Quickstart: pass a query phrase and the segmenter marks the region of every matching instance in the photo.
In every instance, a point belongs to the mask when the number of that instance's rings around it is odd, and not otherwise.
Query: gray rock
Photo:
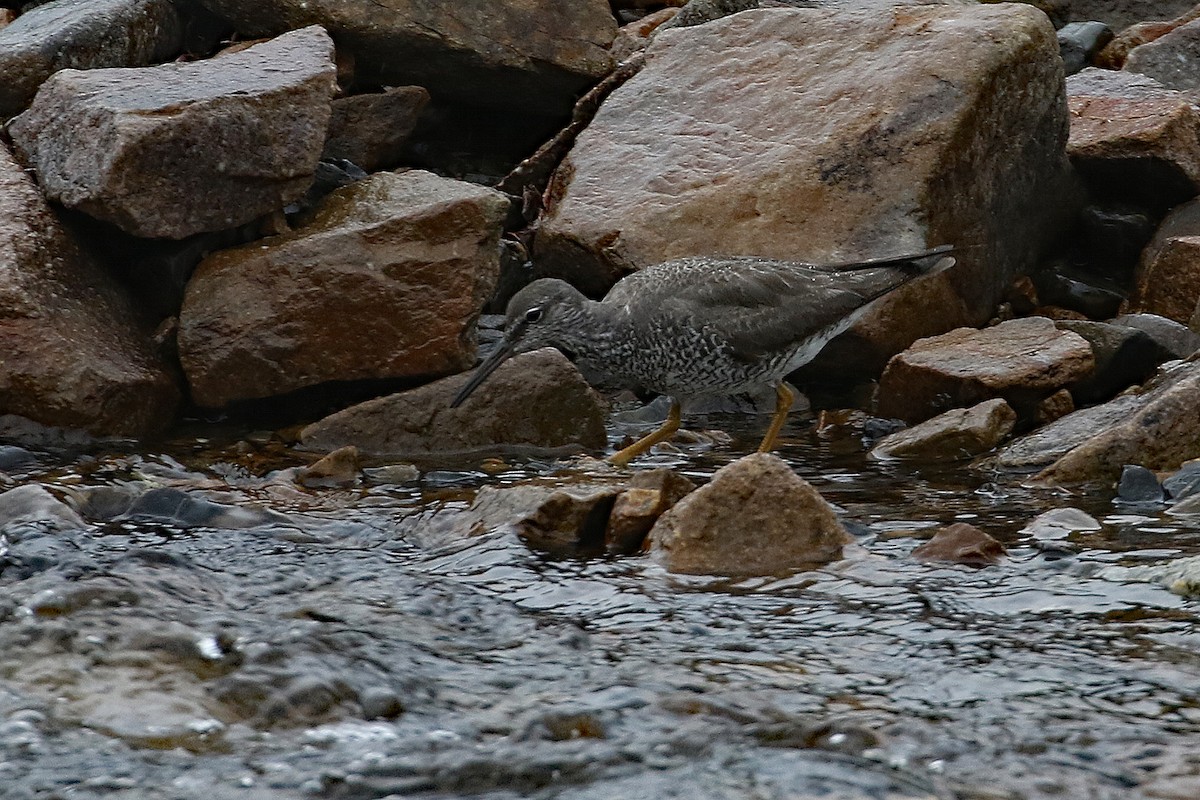
[[[976,456],[991,449],[1011,433],[1017,418],[1016,413],[1006,401],[997,397],[967,409],[953,409],[914,426],[894,433],[881,440],[871,451],[870,456],[877,459],[922,459],[941,460]]]
[[[708,484],[687,495],[658,519],[650,533],[651,555],[673,573],[741,576],[778,574],[819,567],[841,557],[843,545],[852,541],[831,507],[809,483],[795,474],[783,460],[773,454],[759,453],[741,458],[717,471]]]
[[[1066,539],[1071,533],[1101,530],[1101,525],[1095,518],[1083,511],[1072,507],[1064,507],[1050,510],[1037,516],[1021,529],[1020,533],[1042,541]]]
[[[189,283],[181,312],[178,338],[181,361],[196,403],[208,407],[273,396],[326,382],[387,378],[425,378],[461,371],[475,362],[474,320],[496,284],[497,244],[509,202],[495,190],[418,171],[378,174],[330,194],[305,223],[282,235],[211,255],[198,266]]]
[[[1125,465],[1122,469],[1117,491],[1117,500],[1132,503],[1159,502],[1164,499],[1163,485],[1159,483],[1157,476],[1151,471],[1139,465]]]
[[[606,50],[618,28],[607,0],[578,0],[566,4],[557,0],[455,0],[308,0],[201,0],[203,5],[233,21],[239,32],[251,37],[273,35],[306,25],[322,24],[354,60],[355,80],[364,85],[421,85],[436,98],[470,105],[520,109],[522,113],[567,115],[577,95],[612,69],[612,60]]]
[[[328,451],[353,443],[363,454],[389,455],[490,450],[503,446],[543,448],[559,448],[572,445],[598,449],[606,443],[604,404],[569,361],[558,350],[548,348],[515,357],[501,367],[457,409],[448,408],[450,401],[470,376],[465,374],[443,379],[416,389],[368,401],[336,413],[302,429],[301,445],[306,450]]]
[[[1103,430],[1125,418],[1139,407],[1140,402],[1135,395],[1123,395],[1105,404],[1082,409],[1069,414],[1010,443],[1001,450],[992,463],[1000,469],[1023,471],[1040,469],[1047,466],[1092,435],[1098,430]]]
[[[112,223],[137,236],[181,239],[195,233],[231,228],[276,210],[303,195],[311,181],[327,131],[335,73],[332,42],[321,28],[310,27],[246,49],[206,61],[133,69],[61,70],[43,85],[30,108],[12,122],[9,131],[20,159],[36,168],[43,191],[52,199]]]
[[[1173,593],[1186,596],[1200,595],[1200,556],[1172,560],[1156,564],[1127,567],[1115,565],[1105,567],[1097,572],[1098,577],[1116,581],[1141,581],[1159,584]]]
[[[1200,19],[1180,26],[1158,38],[1134,48],[1129,54],[1124,66],[1125,70],[1153,78],[1169,88],[1191,91],[1200,88]]]
[[[1120,391],[1134,384],[1139,384],[1151,376],[1157,366],[1173,356],[1149,335],[1135,327],[1083,320],[1057,320],[1056,326],[1080,335],[1091,345],[1096,365],[1091,374],[1076,382],[1071,388],[1072,395],[1078,404],[1093,403],[1109,399]]]
[[[1112,324],[1135,329],[1143,332],[1155,341],[1159,347],[1173,358],[1180,359],[1187,358],[1200,349],[1200,334],[1177,322],[1155,314],[1144,313],[1122,315],[1111,320]]]
[[[31,180],[0,143],[0,305],[3,311],[3,355],[0,359],[0,415],[19,415],[46,426],[84,430],[100,436],[141,436],[162,430],[170,423],[179,400],[178,388],[151,344],[122,288],[73,240]],[[67,434],[39,436],[36,431],[24,431],[32,442],[72,438]],[[4,433],[23,433],[6,418],[0,426]]]
[[[356,95],[333,100],[328,134],[322,155],[322,159],[345,159],[368,172],[394,166],[400,162],[402,150],[417,123],[420,113],[429,101],[429,93],[423,87],[406,86],[387,89],[382,93]]]
[[[35,524],[56,531],[62,531],[86,529],[89,525],[70,506],[56,498],[40,485],[28,484],[10,489],[0,494],[0,528],[7,528],[11,526]]]
[[[1066,74],[1070,75],[1078,72],[1088,65],[1091,58],[1113,38],[1113,31],[1105,23],[1097,21],[1068,23],[1057,31],[1057,36]]]
[[[1184,464],[1179,470],[1164,481],[1163,486],[1169,496],[1174,500],[1182,500],[1200,494],[1200,462],[1194,461]]]
[[[663,29],[677,27],[688,27],[707,23],[738,12],[759,7],[759,0],[688,0],[671,20],[663,25]]]
[[[168,59],[178,52],[182,43],[183,23],[173,0],[57,0],[28,11],[0,31],[0,108],[0,121],[23,110],[33,98],[39,86],[58,70],[141,66]]]

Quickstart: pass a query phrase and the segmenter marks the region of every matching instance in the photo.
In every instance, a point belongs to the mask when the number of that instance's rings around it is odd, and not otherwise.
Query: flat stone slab
[[[1017,418],[1016,413],[1004,399],[996,398],[966,409],[953,409],[916,425],[885,437],[871,450],[870,457],[881,460],[898,459],[918,459],[941,460],[971,457],[989,451],[1011,433]]]
[[[29,109],[12,121],[9,130],[19,159],[36,169],[40,185],[50,199],[114,224],[135,236],[181,239],[199,232],[232,228],[284,207],[307,191],[324,143],[335,84],[332,39],[319,27],[309,27],[238,52],[204,61],[130,69],[60,70],[42,86]]]

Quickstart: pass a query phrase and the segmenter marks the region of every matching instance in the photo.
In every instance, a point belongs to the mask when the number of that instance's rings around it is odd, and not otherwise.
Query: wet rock
[[[147,522],[186,528],[205,527],[229,529],[241,529],[287,521],[286,516],[268,509],[238,506],[212,501],[197,493],[170,487],[150,487],[135,484],[82,487],[73,490],[72,503],[82,517],[98,522],[119,521]]]
[[[1174,320],[1187,326],[1200,299],[1200,235],[1169,237],[1140,263],[1136,279],[1136,290],[1129,303],[1130,310],[1151,313]]]
[[[981,567],[996,564],[1002,559],[1006,552],[1002,544],[987,533],[972,525],[965,523],[956,523],[949,526],[939,529],[930,540],[915,548],[912,552],[913,557],[922,561],[943,561]]]
[[[1200,25],[1200,20],[1195,20],[1179,26],[1150,41],[1131,50],[1123,66],[1126,71],[1146,75],[1173,89],[1194,90],[1200,87]]]
[[[1179,323],[1154,314],[1139,313],[1122,315],[1113,319],[1112,323],[1142,331],[1155,341],[1158,346],[1173,358],[1181,359],[1191,357],[1200,347],[1200,332],[1195,332]]]
[[[1134,395],[1122,395],[1105,404],[1077,410],[1006,445],[998,454],[994,462],[1000,469],[1025,471],[1040,469],[1047,466],[1095,433],[1117,423],[1139,407],[1139,399]]]
[[[449,402],[470,376],[464,373],[416,389],[358,404],[305,427],[300,434],[303,448],[311,450],[331,450],[351,443],[364,453],[386,455],[479,450],[505,444],[549,448],[577,445],[598,450],[606,443],[604,404],[560,351],[548,348],[515,357],[498,369],[460,408],[450,409]]]
[[[167,0],[59,0],[29,10],[8,26],[0,25],[0,75],[5,76],[0,91],[0,121],[23,110],[33,98],[39,86],[60,69],[92,69],[104,67],[137,67],[165,60],[175,55],[182,45],[183,26],[178,3]]]
[[[524,114],[568,114],[575,97],[611,69],[612,61],[606,50],[618,28],[606,0],[583,0],[566,4],[550,0],[517,0],[513,2],[401,2],[394,0],[264,0],[250,4],[237,0],[201,0],[203,5],[233,21],[239,32],[249,36],[268,36],[305,25],[322,24],[354,60],[356,81],[362,85],[421,85],[435,97],[475,106],[517,108]]]
[[[345,159],[368,172],[394,166],[400,162],[402,151],[417,123],[419,115],[429,101],[429,92],[420,86],[403,86],[387,89],[381,93],[356,95],[333,100],[329,129],[322,155],[323,159]]]
[[[1096,531],[1101,529],[1100,523],[1087,513],[1075,508],[1065,507],[1050,510],[1039,515],[1022,528],[1020,532],[1035,539],[1044,541],[1066,539],[1071,533]]]
[[[37,456],[22,447],[10,445],[0,445],[0,471],[7,472],[21,471],[35,466],[38,462]]]
[[[419,171],[380,174],[338,190],[323,203],[307,223],[286,234],[210,256],[199,265],[188,286],[180,316],[179,351],[196,404],[217,408],[235,401],[267,397],[330,381],[435,376],[466,369],[475,359],[474,322],[498,277],[497,244],[509,201],[493,190]]]
[[[0,331],[4,351],[0,363],[0,414],[24,416],[42,425],[84,429],[98,436],[142,436],[164,429],[172,419],[179,399],[178,389],[156,353],[121,288],[72,239],[29,178],[0,143],[0,307],[4,308]]]
[[[1070,483],[1115,478],[1124,464],[1136,464],[1155,470],[1175,470],[1185,461],[1200,457],[1200,426],[1196,425],[1196,410],[1200,405],[1200,361],[1191,360],[1154,378],[1137,396],[1134,406],[1107,428],[1093,430],[1087,439],[1072,448],[1039,474],[1038,479],[1050,483]]]
[[[357,449],[351,445],[332,452],[310,465],[299,470],[294,481],[308,488],[320,488],[350,486],[358,482],[362,472]]]
[[[1113,39],[1113,32],[1105,23],[1097,21],[1073,22],[1064,26],[1056,32],[1066,74],[1070,75],[1078,72],[1088,65],[1092,57]]]
[[[78,530],[88,528],[87,523],[67,504],[59,500],[42,487],[35,484],[25,484],[0,493],[0,526],[7,528],[22,525],[36,524],[57,531]]]
[[[1044,210],[1069,207],[1059,186],[1067,124],[1056,41],[1044,15],[1032,8],[1011,5],[982,7],[938,5],[853,11],[760,8],[695,27],[660,31],[646,51],[646,67],[609,96],[555,174],[534,251],[537,272],[567,278],[587,291],[600,292],[626,272],[680,256],[728,253],[816,261],[851,259],[957,240],[968,230],[980,231],[988,252],[963,249],[953,273],[899,292],[859,329],[856,346],[829,356],[842,368],[882,360],[914,339],[959,324],[983,324],[1015,273],[1031,264],[1049,220]],[[1023,143],[1019,157],[1010,152],[1015,141]],[[1027,205],[1035,195],[1047,203]]]
[[[887,436],[871,450],[870,456],[877,459],[924,459],[937,460],[970,457],[990,450],[1011,433],[1017,418],[1016,412],[1003,399],[995,398],[966,409],[953,409],[912,427]]]
[[[1185,596],[1200,595],[1200,556],[1176,559],[1158,564],[1133,566],[1129,567],[1114,565],[1101,568],[1096,575],[1102,578],[1117,581],[1142,581],[1159,584],[1173,593]]]
[[[1163,487],[1154,473],[1144,467],[1137,465],[1125,465],[1122,470],[1117,489],[1117,500],[1130,503],[1161,502],[1164,498]]]
[[[1012,320],[984,330],[961,328],[936,337],[919,340],[909,349],[891,359],[879,382],[879,415],[914,421],[924,420],[949,408],[973,405],[989,398],[1002,397],[1023,417],[1029,418],[1039,400],[1088,375],[1094,366],[1092,350],[1086,340],[1072,332],[1057,329],[1052,321],[1039,317]]]
[[[617,496],[611,510],[604,535],[605,550],[614,554],[630,554],[641,549],[649,532],[658,518],[681,499],[696,488],[694,483],[684,476],[667,469],[656,469],[635,473],[626,487]]]
[[[1055,323],[1057,327],[1077,334],[1087,340],[1092,349],[1095,365],[1092,374],[1077,382],[1071,389],[1072,396],[1081,404],[1106,400],[1131,385],[1139,384],[1151,376],[1158,365],[1172,357],[1155,340],[1141,330],[1121,325],[1089,321],[1063,320]]]
[[[1192,461],[1183,465],[1179,470],[1164,481],[1163,486],[1168,495],[1174,500],[1181,500],[1200,494],[1200,461]]]
[[[403,702],[396,692],[386,687],[370,687],[359,693],[358,698],[365,719],[395,719],[405,711]]]
[[[1072,269],[1061,267],[1040,273],[1037,279],[1038,295],[1042,303],[1052,307],[1056,306],[1078,312],[1088,318],[1097,319],[1106,319],[1116,314],[1125,297],[1115,290],[1104,288],[1094,277],[1073,275]]]
[[[598,552],[603,544],[607,521],[620,490],[620,486],[583,483],[558,487],[535,485],[512,487],[483,487],[470,510],[479,517],[473,532],[481,534],[502,524],[514,525],[517,533],[530,547],[556,554],[585,554]]]
[[[1170,90],[1147,76],[1090,68],[1068,78],[1066,83],[1071,119],[1068,153],[1093,194],[1100,199],[1132,202],[1162,211],[1195,196],[1200,185],[1200,109],[1187,93]]]
[[[671,572],[692,574],[747,575],[769,575],[817,567],[841,557],[843,545],[852,541],[830,506],[809,483],[793,473],[783,460],[771,454],[755,454],[741,458],[717,471],[709,483],[682,499],[656,522],[650,533],[651,554]]]
[[[324,143],[334,85],[333,43],[322,30],[313,26],[214,60],[139,68],[58,72],[43,85],[30,108],[12,122],[8,129],[21,160],[37,169],[40,185],[49,198],[109,222],[136,236],[180,239],[196,233],[234,227],[276,210],[305,194]]]

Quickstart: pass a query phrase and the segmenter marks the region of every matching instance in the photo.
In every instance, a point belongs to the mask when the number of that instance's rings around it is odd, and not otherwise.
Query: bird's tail
[[[917,275],[940,272],[954,265],[955,260],[952,254],[955,249],[953,245],[942,245],[922,252],[839,264],[825,265],[820,269],[838,272],[886,268],[895,268],[913,272]]]

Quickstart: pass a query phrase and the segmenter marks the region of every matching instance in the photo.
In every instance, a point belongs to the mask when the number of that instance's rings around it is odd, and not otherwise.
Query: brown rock
[[[1067,123],[1057,43],[1045,16],[1032,8],[1011,5],[982,7],[940,5],[848,11],[777,9],[747,11],[699,26],[661,31],[646,51],[646,67],[609,96],[555,175],[534,250],[535,269],[598,293],[628,271],[687,255],[740,254],[792,260],[831,261],[888,254],[935,244],[985,240],[985,248],[963,248],[954,271],[913,289],[901,290],[860,327],[855,352],[838,351],[839,366],[881,366],[884,358],[916,338],[960,324],[984,324],[1015,274],[1031,265],[1043,234],[1053,227],[1044,209],[1067,205],[1060,188]]]
[[[619,29],[610,49],[611,54],[618,62],[623,61],[646,47],[654,34],[661,26],[677,15],[679,8],[669,7],[657,10],[634,22],[624,25]]]
[[[498,272],[497,244],[509,201],[494,190],[417,171],[378,174],[332,193],[305,225],[281,236],[213,254],[201,263],[189,283],[180,315],[179,350],[196,404],[209,407],[280,394],[329,381],[445,375],[471,366],[475,355],[474,321],[495,285]]]
[[[548,348],[514,357],[495,372],[461,407],[450,409],[449,402],[469,378],[468,374],[456,375],[416,389],[358,404],[303,428],[300,439],[304,449],[322,451],[353,444],[363,453],[386,456],[425,453],[478,451],[504,445],[559,449],[572,444],[598,450],[606,445],[605,410],[601,400],[570,362],[557,350]]]
[[[1094,366],[1092,349],[1086,340],[1074,333],[1057,329],[1052,321],[1038,317],[1012,320],[983,330],[961,328],[939,336],[920,340],[908,350],[892,358],[879,382],[879,415],[918,422],[951,407],[973,405],[989,398],[1004,397],[1022,418],[1030,419],[1037,404],[1045,397],[1088,375]]]
[[[1123,199],[1163,210],[1194,196],[1200,183],[1200,109],[1188,94],[1168,89],[1147,76],[1090,68],[1069,77],[1066,82],[1071,118],[1068,154],[1096,196]]]
[[[1200,30],[1200,9],[1185,23],[1179,24],[1154,39],[1131,50],[1123,66],[1126,71],[1142,74],[1155,79],[1169,88],[1183,90],[1194,90],[1200,87]]]
[[[272,35],[307,25],[322,24],[340,45],[353,54],[357,79],[363,85],[418,85],[426,87],[434,98],[478,106],[516,107],[534,114],[567,114],[577,94],[611,70],[612,60],[606,50],[616,33],[616,22],[606,0],[577,0],[568,4],[554,0],[454,0],[298,0],[200,0],[206,7],[232,20],[242,34],[252,36]]]
[[[609,514],[621,490],[620,485],[587,481],[574,484],[547,484],[533,482],[510,486],[486,486],[480,489],[460,525],[466,524],[467,535],[480,535],[504,526],[512,526],[517,534],[531,547],[561,555],[578,555],[600,552]]]
[[[1154,470],[1175,470],[1185,461],[1200,457],[1200,425],[1195,424],[1200,406],[1200,360],[1194,358],[1160,375],[1139,394],[1113,401],[1121,404],[1122,413],[1111,415],[1112,423],[1104,427],[1092,427],[1087,438],[1073,447],[1037,476],[1046,483],[1069,483],[1117,479],[1124,465],[1135,464]]]
[[[995,398],[966,409],[953,409],[912,427],[884,437],[871,451],[870,456],[877,459],[919,459],[942,460],[975,456],[992,449],[1012,432],[1017,417],[1016,413],[1003,399]]]
[[[429,93],[421,86],[405,86],[388,89],[382,93],[358,95],[335,99],[332,103],[332,113],[322,159],[346,159],[368,172],[394,166],[400,162],[402,150],[417,123],[418,117],[429,100]]]
[[[135,235],[180,239],[195,233],[234,227],[276,210],[301,196],[310,185],[327,129],[334,83],[333,44],[321,28],[298,30],[235,54],[205,61],[134,69],[60,70],[43,85],[30,108],[11,123],[9,131],[20,159],[36,168],[42,189],[52,199],[110,222]]]
[[[760,453],[741,458],[717,471],[709,483],[682,499],[656,522],[650,533],[652,554],[671,572],[692,574],[769,575],[820,566],[841,557],[843,545],[852,541],[830,506],[809,483],[793,473],[783,460],[771,454]]]
[[[996,564],[1002,559],[1006,551],[1002,544],[985,532],[974,526],[964,523],[956,523],[949,526],[939,529],[929,541],[915,548],[912,552],[913,557],[922,561],[943,561],[981,567]]]
[[[1189,329],[1198,335],[1200,335],[1200,304],[1199,302],[1189,322]]]
[[[684,476],[667,469],[660,469],[637,472],[617,497],[610,514],[604,536],[605,548],[608,553],[625,554],[632,553],[641,549],[654,523],[662,514],[695,488],[695,484]]]
[[[1065,388],[1060,390],[1042,399],[1035,407],[1033,413],[1033,423],[1038,426],[1045,425],[1069,414],[1075,410],[1075,405],[1072,393]]]
[[[16,19],[17,13],[14,9],[8,8],[0,8],[0,29],[8,26]]]
[[[0,85],[0,121],[18,113],[28,105],[43,82],[60,69],[86,69],[141,66],[168,59],[176,54],[182,46],[183,24],[176,4],[170,0],[58,0],[29,10],[6,26],[0,22],[0,73],[4,78]]]
[[[352,446],[347,446],[335,450],[312,464],[299,470],[295,477],[295,482],[308,488],[323,488],[355,485],[358,481],[362,472],[358,449]]]
[[[85,429],[95,434],[139,437],[162,430],[171,422],[179,397],[177,387],[150,345],[148,334],[139,328],[132,308],[118,285],[72,240],[31,180],[0,143],[0,308],[0,342],[0,414],[16,414],[45,425]]]
[[[1142,261],[1137,271],[1135,292],[1128,302],[1132,311],[1153,313],[1184,324],[1188,324],[1200,298],[1200,235],[1169,237],[1157,247],[1147,249],[1147,258]]]

